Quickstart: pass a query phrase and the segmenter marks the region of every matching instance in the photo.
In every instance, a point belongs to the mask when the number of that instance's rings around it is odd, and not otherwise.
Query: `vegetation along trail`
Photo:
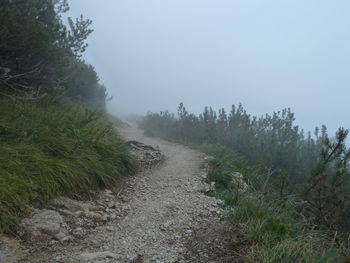
[[[116,197],[117,201],[123,200],[123,206],[127,207],[128,213],[119,219],[113,220],[99,227],[97,231],[93,231],[81,240],[75,239],[65,244],[59,245],[48,253],[44,250],[36,251],[26,262],[178,262],[236,262],[229,240],[229,225],[225,222],[220,220],[221,209],[217,200],[204,194],[209,187],[205,180],[205,169],[201,168],[205,155],[181,145],[168,142],[158,138],[152,138],[144,136],[142,131],[134,126],[130,126],[121,129],[121,134],[128,140],[136,140],[159,148],[166,156],[166,160],[157,166],[140,172],[124,185],[122,193]]]

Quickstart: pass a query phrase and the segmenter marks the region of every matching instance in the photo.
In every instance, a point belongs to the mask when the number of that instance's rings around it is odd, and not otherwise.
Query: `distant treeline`
[[[66,0],[0,0],[0,94],[5,97],[18,98],[29,95],[33,101],[46,97],[58,99],[67,98],[95,108],[104,109],[107,94],[104,86],[100,84],[98,77],[93,67],[85,63],[81,56],[87,46],[85,40],[92,31],[90,27],[92,21],[80,17],[74,20],[69,17],[67,27],[62,20],[62,15],[70,9]]]
[[[179,106],[177,116],[167,111],[156,113],[150,113],[142,120],[142,127],[147,131],[154,134],[199,145],[219,145],[229,151],[233,151],[243,156],[250,164],[260,168],[260,175],[263,187],[266,191],[281,196],[296,195],[310,203],[313,207],[317,223],[321,223],[330,227],[350,229],[350,223],[346,219],[350,214],[350,198],[349,194],[350,184],[350,172],[348,167],[350,152],[346,147],[345,141],[348,131],[341,127],[334,138],[329,138],[326,126],[315,129],[314,134],[306,133],[294,123],[295,118],[290,109],[286,109],[259,117],[252,116],[246,112],[241,104],[237,107],[233,105],[230,112],[226,113],[225,109],[220,109],[218,113],[210,107],[206,107],[202,113],[198,115],[188,113],[182,102]]]

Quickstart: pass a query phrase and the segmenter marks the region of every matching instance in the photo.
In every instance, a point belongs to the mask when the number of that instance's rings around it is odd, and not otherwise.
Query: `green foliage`
[[[350,214],[350,198],[349,194],[350,180],[350,171],[348,168],[350,153],[350,149],[347,149],[345,141],[349,131],[341,128],[337,133],[333,143],[327,137],[325,141],[325,146],[322,150],[321,155],[321,159],[317,166],[314,169],[308,183],[305,188],[304,197],[312,203],[317,208],[317,219],[320,223],[324,223],[335,228],[350,229],[350,224],[348,221],[348,217]]]
[[[247,114],[241,105],[234,107],[228,115],[222,108],[217,115],[211,108],[205,108],[203,113],[198,116],[188,113],[183,104],[180,104],[177,117],[169,112],[150,113],[141,121],[141,126],[149,133],[198,146],[214,159],[208,162],[208,178],[216,186],[208,193],[224,200],[224,206],[231,210],[225,217],[238,228],[231,240],[238,246],[242,246],[242,257],[248,262],[347,262],[349,251],[348,232],[350,228],[348,220],[350,213],[350,201],[349,190],[350,186],[349,161],[350,152],[345,143],[348,131],[341,128],[333,139],[328,138],[326,127],[316,128],[314,136],[309,133],[305,136],[294,123],[294,114],[288,109],[258,118]]]
[[[279,263],[290,262],[344,262],[347,252],[347,248],[336,244],[327,232],[314,230],[314,223],[310,220],[306,220],[302,214],[300,204],[304,203],[292,196],[285,197],[281,199],[275,199],[273,195],[266,195],[257,190],[261,184],[251,181],[250,178],[254,178],[260,170],[256,167],[252,167],[237,154],[215,148],[216,149],[207,151],[215,158],[209,162],[209,169],[208,178],[215,183],[215,195],[224,200],[225,205],[230,211],[226,216],[226,220],[232,222],[236,227],[235,234],[232,234],[232,242],[237,246],[242,246],[242,253],[241,255],[245,262]],[[229,184],[233,180],[227,177],[232,176],[234,171],[246,172],[243,178],[248,185],[248,189],[244,191],[238,184]],[[248,168],[243,167],[248,164]]]
[[[71,196],[84,193],[91,189],[96,189],[112,185],[122,176],[135,171],[135,162],[128,151],[127,147],[114,130],[112,125],[103,114],[83,107],[74,107],[70,105],[40,105],[23,101],[14,103],[8,100],[0,100],[0,107],[0,232],[11,230],[17,224],[19,219],[28,213],[28,206],[34,201],[44,202],[48,199],[60,195]]]
[[[66,0],[1,0],[0,5],[0,82],[1,86],[0,95],[20,98],[29,91],[37,93],[36,100],[45,97],[68,97],[95,108],[103,109],[105,105],[106,91],[104,87],[98,83],[98,78],[92,66],[88,65],[80,58],[87,46],[85,42],[91,31],[91,21],[82,17],[82,16],[74,21],[70,17],[68,20],[69,28],[62,22],[62,16],[69,8]]]
[[[145,130],[151,133],[166,136],[175,139],[199,144],[220,145],[228,149],[239,153],[250,163],[257,166],[262,166],[273,171],[272,177],[278,176],[278,170],[286,175],[288,181],[295,182],[300,180],[310,173],[311,169],[317,164],[320,150],[327,135],[324,127],[321,137],[317,132],[316,138],[312,138],[310,133],[305,139],[304,131],[294,124],[294,114],[288,109],[273,113],[272,115],[266,115],[259,118],[249,115],[244,109],[242,105],[236,107],[233,105],[230,113],[227,115],[224,109],[220,109],[218,114],[211,108],[206,107],[201,115],[189,114],[183,104],[180,104],[177,117],[169,112],[149,113],[144,119],[142,126]],[[294,189],[284,189],[287,191]],[[288,183],[285,187],[289,187]]]
[[[316,128],[313,138],[309,132],[305,138],[304,131],[294,124],[294,114],[288,109],[263,116],[259,118],[249,115],[240,104],[237,108],[233,105],[230,113],[226,114],[225,109],[220,109],[218,114],[207,106],[199,116],[188,113],[182,102],[178,109],[177,117],[169,112],[149,113],[140,124],[149,133],[159,135],[188,143],[193,143],[201,145],[212,145],[216,147],[214,154],[219,157],[211,163],[211,169],[208,175],[210,179],[216,182],[217,188],[226,189],[232,192],[232,172],[229,166],[234,166],[245,175],[251,187],[261,194],[273,196],[277,198],[287,198],[292,195],[305,200],[312,206],[312,213],[307,216],[315,218],[317,224],[321,224],[339,230],[350,230],[350,225],[347,219],[350,214],[350,196],[348,190],[350,186],[350,172],[348,168],[350,152],[346,147],[345,142],[348,131],[341,128],[333,140],[328,137],[326,127]],[[255,167],[256,172],[252,174],[241,167]],[[227,158],[240,159],[234,163],[227,163]],[[229,157],[228,152],[236,157]]]
[[[283,263],[287,262],[294,263],[331,263],[344,262],[344,259],[340,255],[339,251],[335,249],[331,248],[327,248],[327,243],[318,236],[309,235],[302,238],[295,239],[291,238],[285,239],[278,243],[273,246],[265,245],[259,246],[255,246],[251,249],[246,257],[247,262],[276,263]]]
[[[135,171],[135,163],[121,139],[113,130],[112,125],[104,114],[107,93],[105,87],[99,83],[99,79],[93,67],[85,63],[81,57],[87,46],[86,39],[92,32],[91,21],[81,16],[74,20],[68,17],[68,28],[63,21],[61,16],[70,9],[66,0],[1,0],[0,5],[0,212],[0,232],[11,230],[28,211],[29,204],[35,201],[43,202],[47,199],[60,195],[73,195],[113,184],[122,175]],[[88,106],[92,110],[79,106],[74,108],[71,104]]]

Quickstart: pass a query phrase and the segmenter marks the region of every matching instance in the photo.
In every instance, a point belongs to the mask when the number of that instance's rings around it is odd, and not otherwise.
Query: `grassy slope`
[[[258,175],[261,171],[257,167],[253,167],[246,162],[241,156],[233,152],[229,152],[220,148],[205,148],[205,151],[215,158],[208,163],[209,172],[208,177],[210,181],[215,182],[215,189],[212,194],[224,200],[226,206],[232,208],[226,219],[236,226],[236,232],[232,234],[232,241],[241,249],[243,258],[245,262],[256,262],[271,263],[294,262],[296,263],[303,262],[307,263],[312,262],[346,262],[346,251],[341,248],[340,244],[335,244],[330,236],[325,231],[319,230],[313,230],[313,224],[301,217],[300,208],[302,208],[300,201],[295,199],[291,196],[287,199],[281,199],[277,196],[270,193],[262,193],[260,190],[264,182],[257,181]],[[243,181],[237,180],[232,176],[234,172],[239,172],[243,174]],[[247,184],[248,188],[245,192],[241,183]]]
[[[44,202],[48,199],[59,195],[72,196],[84,193],[91,189],[96,189],[108,186],[115,183],[121,176],[132,173],[135,169],[136,164],[122,140],[114,130],[112,125],[104,115],[87,109],[64,105],[39,106],[31,103],[14,103],[3,98],[0,102],[0,232],[7,232],[12,230],[23,216],[28,213],[30,204],[35,201]]]

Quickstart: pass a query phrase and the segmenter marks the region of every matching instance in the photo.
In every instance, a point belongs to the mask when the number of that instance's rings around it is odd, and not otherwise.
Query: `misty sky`
[[[307,129],[323,123],[333,130],[339,126],[350,128],[347,103],[350,93],[350,0],[161,0],[70,0],[71,9],[69,15],[75,17],[81,14],[93,20],[94,33],[89,38],[89,47],[85,55],[86,61],[94,65],[100,77],[102,83],[106,84],[109,94],[115,97],[109,105],[110,112],[120,114],[165,110],[176,111],[179,102],[183,102],[189,111],[198,113],[207,105],[211,105],[215,109],[222,107],[229,109],[231,104],[242,103],[251,114],[258,115],[289,107],[295,112],[298,124]]]

